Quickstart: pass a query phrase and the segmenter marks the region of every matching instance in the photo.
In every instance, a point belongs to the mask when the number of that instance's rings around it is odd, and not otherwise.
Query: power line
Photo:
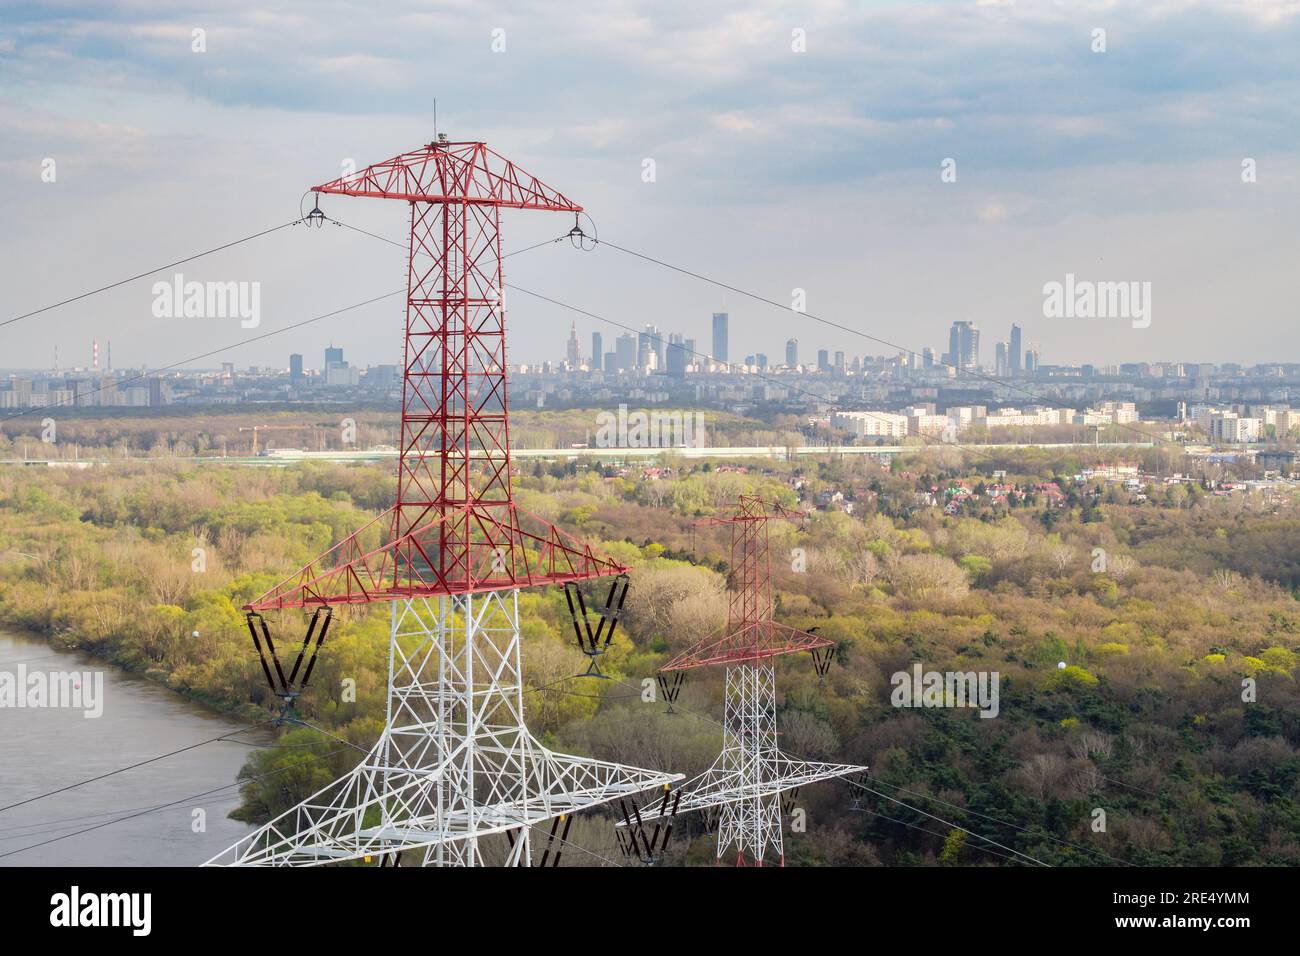
[[[951,822],[882,793],[875,791],[852,779],[846,779],[846,782],[895,803],[956,829],[963,831],[976,838],[998,847],[1041,866],[1050,865],[1030,856],[959,825]],[[712,717],[679,704],[674,704],[675,708],[703,720],[710,722],[725,730],[725,725]],[[629,687],[633,686],[624,681],[617,682]]]
[[[85,393],[85,398],[107,389],[120,387],[145,380],[159,372],[172,370],[185,365],[324,320],[401,294],[406,290],[396,290],[366,300],[245,339],[237,343],[215,349],[171,363],[130,378],[99,386]],[[43,406],[26,409],[0,417],[0,422],[6,421],[74,402],[84,397],[79,394],[68,400],[62,400]]]
[[[640,330],[581,308],[508,282],[504,286],[516,292],[520,292],[556,306],[634,334],[639,334]],[[931,436],[920,434],[921,447],[953,448],[987,460],[993,460],[993,453],[979,450],[979,445],[940,441],[936,443]],[[830,396],[818,393],[805,387],[760,373],[748,372],[754,377],[786,389],[807,395],[820,402],[827,403],[832,402]],[[338,225],[396,247],[406,249],[405,244],[351,225],[336,219],[330,219]],[[516,254],[560,242],[569,236],[566,234],[555,239],[542,242],[502,257],[504,259]],[[614,248],[673,269],[678,268],[609,243],[605,243]],[[695,357],[702,358],[713,358],[706,353],[686,348],[685,343],[675,346]],[[867,411],[863,414],[877,421],[889,423],[883,415]],[[748,292],[744,293],[772,305],[785,309],[780,304]],[[735,371],[741,370],[743,366],[727,361],[720,361],[729,369]],[[707,282],[715,282],[699,274],[678,269],[684,273]],[[811,315],[816,321],[826,321]],[[731,289],[723,283],[715,283]]]
[[[111,771],[44,793],[32,796],[0,808],[0,813],[55,795],[143,766],[153,763],[244,732],[244,730],[238,730],[192,744],[164,754],[158,755],[118,769]],[[268,719],[251,726],[261,726],[272,721]]]
[[[365,754],[369,754],[369,750],[334,734],[318,726],[299,718],[294,718],[293,722],[325,735]],[[606,863],[615,866],[621,866],[617,862],[568,840],[557,834],[547,834],[547,838],[556,840],[563,844],[574,848]],[[534,828],[539,824],[532,824],[521,818],[513,817],[514,822]],[[553,685],[546,685],[533,690],[545,690]],[[565,678],[561,680],[568,680],[574,678]]]
[[[596,241],[628,255],[772,306],[786,312],[792,311],[789,307],[759,294],[627,248],[605,240]],[[976,369],[962,368],[952,363],[939,360],[938,364],[954,369],[959,375],[963,374],[1017,391],[1030,398],[1066,409],[1071,408],[1059,400],[1031,391],[1012,382],[1002,380]],[[855,335],[884,346],[914,356],[919,355],[915,351],[862,331],[804,311],[797,313],[829,327]],[[1114,424],[1144,436],[1149,440],[1156,440],[1177,446],[1178,444],[1158,435],[1154,435],[1125,423],[1114,422]]]
[[[1137,866],[1132,863],[1109,855],[1097,848],[1078,844],[1058,838],[1046,833],[1039,833],[1010,821],[999,818],[944,801],[939,798],[884,781],[874,777],[876,783],[891,787],[899,791],[917,796],[962,812],[1008,826],[1034,836],[1040,836],[1062,845],[1097,854],[1113,862],[1128,866]]]
[[[145,809],[37,843],[0,853],[0,859],[109,826],[157,811],[193,801],[238,786],[288,771],[309,762],[307,759],[288,766],[206,791]],[[341,753],[344,748],[322,755],[322,759]]]
[[[156,273],[250,241],[300,223],[303,219],[297,219],[247,236],[120,280],[79,294],[52,304],[0,322],[0,328],[81,300],[99,293],[113,289],[136,280]]]

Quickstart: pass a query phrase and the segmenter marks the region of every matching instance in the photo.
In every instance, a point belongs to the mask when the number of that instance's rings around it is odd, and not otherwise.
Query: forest
[[[758,493],[808,516],[771,525],[776,617],[835,641],[835,663],[822,683],[805,655],[784,656],[778,664],[780,745],[790,754],[869,766],[870,792],[829,781],[797,794],[807,826],[786,836],[787,863],[794,865],[1019,865],[1005,847],[1051,865],[1300,865],[1300,605],[1300,508],[1289,496],[1217,492],[1209,482],[1127,489],[1077,478],[1093,462],[1086,448],[1072,454],[1007,450],[984,456],[922,449],[894,460],[678,461],[668,454],[653,466],[529,462],[514,477],[519,503],[631,566],[631,588],[618,639],[602,665],[613,680],[587,679],[560,591],[525,591],[522,600],[527,717],[536,736],[556,748],[694,775],[709,764],[721,744],[722,674],[694,671],[672,712],[643,685],[671,655],[721,626],[727,614],[728,540],[696,521],[727,512],[740,494]],[[0,622],[41,632],[57,645],[83,649],[216,708],[264,721],[275,711],[239,608],[364,523],[394,499],[391,464],[307,464],[261,467],[163,458],[74,469],[31,465],[0,468]],[[382,727],[389,620],[382,607],[343,609],[298,710],[305,719],[364,749]],[[283,727],[283,746],[255,750],[248,759],[239,818],[261,823],[346,771],[359,755],[306,727]],[[997,671],[1002,700],[995,720],[958,708],[899,708],[891,703],[891,677],[918,664],[935,671]],[[685,817],[665,863],[711,863],[714,845],[705,821]],[[609,818],[580,819],[569,838],[605,855],[618,855]],[[301,633],[302,613],[272,615],[272,626]]]

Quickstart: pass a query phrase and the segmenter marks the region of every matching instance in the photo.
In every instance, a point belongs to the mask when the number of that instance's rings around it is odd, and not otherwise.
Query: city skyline
[[[779,5],[732,6],[646,21],[633,8],[590,10],[577,31],[562,31],[532,13],[510,19],[506,51],[491,52],[491,24],[463,10],[376,15],[365,22],[300,31],[310,14],[291,3],[273,20],[241,1],[208,14],[206,51],[191,53],[191,25],[148,3],[110,12],[86,3],[14,17],[3,41],[0,77],[14,94],[0,118],[6,148],[0,197],[15,227],[0,239],[5,261],[4,319],[297,217],[302,190],[433,133],[433,96],[439,96],[439,127],[458,139],[481,137],[585,204],[602,237],[785,304],[801,289],[810,313],[917,350],[939,340],[957,318],[989,329],[1014,320],[1046,353],[1088,363],[1166,358],[1250,363],[1300,353],[1300,335],[1287,317],[1290,242],[1300,205],[1300,83],[1292,56],[1300,31],[1294,6],[1219,1],[1191,6],[928,3],[877,3],[810,10],[796,22]],[[91,338],[114,339],[124,364],[169,365],[393,290],[401,252],[350,230],[296,228],[4,329],[0,365],[39,368],[80,352]],[[668,314],[693,316],[684,333],[706,343],[710,312],[732,312],[732,337],[779,356],[792,315],[727,294],[604,247],[581,253],[562,243],[509,259],[508,282],[637,329]],[[393,361],[388,345],[403,312],[394,299],[235,349],[237,364],[271,364],[330,335],[365,364]],[[180,271],[187,280],[261,282],[261,324],[253,330],[227,320],[160,319],[151,314],[151,283]],[[1149,328],[1120,319],[1046,318],[1043,287],[1072,275],[1089,282],[1151,282],[1154,303]],[[521,293],[508,299],[514,354],[537,361],[575,313]],[[325,212],[387,239],[401,234],[400,215],[336,199],[321,201]],[[563,216],[507,216],[507,246],[521,250],[567,230]],[[131,222],[138,230],[130,243],[83,235],[84,222]],[[865,353],[863,340],[827,329],[826,348]],[[43,67],[61,52],[70,68],[55,81]],[[485,62],[494,66],[491,85],[466,82]],[[682,64],[714,64],[683,86]],[[1221,327],[1246,321],[1250,334],[1225,340]],[[434,35],[444,53],[433,66],[423,52]],[[579,76],[561,66],[582,57],[595,61]],[[806,51],[791,50],[791,30],[806,31]],[[1108,29],[1106,50],[1094,53],[1093,30]],[[596,66],[609,78],[597,91],[586,79]],[[253,80],[276,61],[275,82]],[[166,177],[155,176],[159,156],[170,156]]]

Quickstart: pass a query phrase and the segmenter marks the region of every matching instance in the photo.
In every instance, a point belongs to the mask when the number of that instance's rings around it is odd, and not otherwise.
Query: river
[[[226,816],[239,802],[234,781],[253,744],[269,743],[269,734],[206,709],[155,684],[77,652],[57,652],[44,640],[0,628],[0,674],[68,672],[102,674],[102,715],[87,718],[87,710],[68,707],[0,707],[0,808],[214,737],[235,733],[240,741],[220,741],[0,812],[0,866],[193,866],[202,863],[252,830]]]

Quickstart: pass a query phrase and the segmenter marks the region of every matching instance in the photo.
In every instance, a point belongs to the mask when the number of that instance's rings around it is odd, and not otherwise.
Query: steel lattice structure
[[[532,738],[524,723],[517,589],[622,574],[626,569],[514,504],[511,479],[500,222],[502,208],[580,213],[579,206],[478,142],[453,143],[439,140],[319,187],[314,192],[406,201],[411,209],[399,478],[396,505],[245,608],[250,612],[385,602],[392,603],[387,721],[379,741],[356,769],[211,860],[210,864],[307,865],[417,851],[425,864],[481,864],[480,839],[501,832],[510,836],[509,863],[531,863],[530,826],[683,778],[677,775],[551,752]]]
[[[784,866],[781,794],[822,780],[865,773],[865,767],[793,759],[781,753],[777,740],[775,671],[773,657],[803,651],[829,655],[833,642],[773,621],[769,524],[772,520],[803,516],[754,496],[741,496],[733,516],[703,522],[731,526],[731,571],[728,621],[720,637],[704,639],[667,663],[660,672],[678,672],[716,664],[727,666],[722,751],[709,770],[683,785],[684,795],[674,809],[680,812],[718,808],[717,861],[734,854],[735,863],[763,865],[774,857]],[[657,809],[642,816],[652,820],[665,811]]]

